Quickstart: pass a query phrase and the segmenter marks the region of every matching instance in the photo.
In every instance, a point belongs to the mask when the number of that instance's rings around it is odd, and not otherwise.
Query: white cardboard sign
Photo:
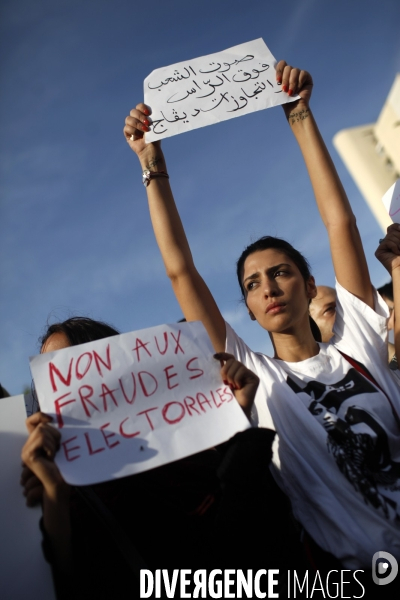
[[[201,127],[295,100],[300,96],[288,96],[276,81],[275,68],[277,62],[263,40],[259,39],[236,46],[221,52],[182,62],[153,71],[144,81],[144,102],[152,108],[152,122],[151,131],[145,134],[145,142],[151,142]]]
[[[39,520],[42,514],[41,507],[28,508],[20,483],[21,471],[21,450],[27,439],[28,435],[25,423],[26,415],[23,395],[0,399],[0,519],[1,536],[0,553],[0,585],[1,597],[5,599],[40,598],[51,600],[55,599],[50,565],[45,560],[41,549],[42,536],[39,526]]]
[[[60,449],[56,456],[56,462],[65,480],[73,485],[87,485],[144,471],[198,452],[225,441],[236,433],[249,427],[249,423],[229,388],[221,381],[219,364],[213,357],[213,350],[203,325],[199,322],[164,325],[112,337],[31,358],[31,369],[42,411],[51,415],[62,436]]]
[[[382,201],[389,215],[392,219],[394,223],[400,223],[400,179],[398,179],[389,189],[383,196]]]

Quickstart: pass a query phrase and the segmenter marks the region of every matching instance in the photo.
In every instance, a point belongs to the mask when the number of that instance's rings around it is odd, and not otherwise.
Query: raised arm
[[[375,254],[377,258],[387,270],[392,278],[394,302],[394,333],[395,351],[398,361],[400,357],[400,268],[400,224],[391,224],[387,230],[387,234],[380,244]]]
[[[126,139],[132,150],[137,154],[143,171],[150,171],[150,178],[146,187],[152,224],[157,242],[163,259],[167,274],[171,281],[174,292],[187,321],[199,320],[203,323],[217,352],[224,351],[226,333],[225,322],[209,289],[195,267],[190,249],[180,217],[175,204],[168,178],[165,176],[167,169],[160,143],[144,144],[143,135],[151,122],[150,115],[150,110],[145,104],[140,104],[131,111],[125,122],[124,133]]]
[[[284,60],[277,64],[277,79],[282,82],[282,89],[291,95],[297,93],[302,97],[299,101],[283,105],[288,121],[302,152],[314,192],[319,211],[328,233],[333,263],[337,280],[347,290],[373,308],[373,294],[366,260],[355,217],[333,163],[313,117],[309,104],[313,83],[310,73],[289,67]]]

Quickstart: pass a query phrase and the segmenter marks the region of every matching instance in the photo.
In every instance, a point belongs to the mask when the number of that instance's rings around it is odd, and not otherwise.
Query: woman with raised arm
[[[318,344],[313,336],[309,316],[309,302],[316,294],[315,282],[304,257],[284,240],[266,236],[246,248],[237,262],[237,275],[250,317],[269,333],[274,347],[274,357],[270,358],[249,349],[224,320],[209,290],[195,267],[183,227],[172,196],[165,160],[159,143],[144,144],[143,134],[151,127],[150,108],[140,103],[125,120],[124,134],[127,142],[139,158],[147,191],[153,229],[174,291],[187,320],[202,320],[217,351],[227,350],[259,375],[260,384],[252,417],[255,424],[273,428],[278,432],[273,461],[274,476],[291,500],[294,515],[318,546],[338,559],[346,568],[355,569],[370,566],[373,554],[383,548],[400,559],[400,431],[396,415],[400,412],[399,389],[387,366],[386,331],[387,309],[372,287],[356,220],[309,106],[313,83],[308,72],[293,68],[282,61],[277,64],[276,76],[286,94],[299,94],[301,99],[283,106],[286,117],[303,155],[320,213],[328,233],[337,282],[338,305],[332,344]]]

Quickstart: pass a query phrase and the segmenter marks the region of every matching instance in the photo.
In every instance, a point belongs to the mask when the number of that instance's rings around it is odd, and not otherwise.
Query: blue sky
[[[0,382],[14,395],[30,382],[28,357],[38,351],[37,339],[47,322],[82,314],[106,321],[124,332],[178,320],[182,315],[169,286],[151,229],[139,165],[124,140],[122,130],[126,114],[143,96],[143,79],[156,68],[212,53],[262,36],[275,57],[309,70],[316,81],[311,104],[356,214],[374,283],[379,286],[389,278],[373,256],[381,231],[332,145],[332,137],[338,130],[375,121],[400,66],[399,0],[314,0],[180,1],[141,3],[124,0],[2,0],[0,17],[1,83],[0,143],[1,165],[0,236]],[[270,352],[269,336],[246,315],[235,279],[235,263],[244,246],[263,234],[284,236],[309,258],[318,284],[334,283],[326,235],[318,215],[302,159],[283,116],[282,108],[278,107],[170,138],[163,143],[172,185],[197,264],[225,316],[253,349]]]

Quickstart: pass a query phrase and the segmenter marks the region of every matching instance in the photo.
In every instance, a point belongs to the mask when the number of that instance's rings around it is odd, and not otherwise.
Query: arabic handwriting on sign
[[[231,96],[231,97],[234,101],[236,104],[236,108],[226,111],[229,112],[235,112],[238,110],[240,110],[246,107],[248,102],[246,98],[242,96],[240,96],[238,100],[246,102],[241,107],[238,102],[234,97],[235,96]]]
[[[269,69],[269,65],[263,64],[260,66],[265,68],[260,70],[255,68],[254,69],[253,68],[251,73],[245,72],[241,69],[239,69],[237,74],[233,75],[232,79],[233,81],[238,83],[242,83],[249,80],[250,79],[257,79],[261,73]],[[253,72],[256,75],[252,75]]]
[[[191,88],[190,90],[186,90],[186,94],[182,96],[180,92],[177,92],[167,99],[167,103],[174,103],[179,102],[185,100],[188,96],[197,92],[196,88]],[[181,97],[175,98],[178,94]],[[199,86],[197,88],[201,89]]]
[[[180,120],[184,120],[187,118],[187,114],[183,112],[183,116],[179,116],[176,110],[174,108],[172,111],[173,118],[171,119],[166,118],[162,111],[160,111],[164,119],[168,122],[172,123]]]
[[[214,68],[214,67],[206,71],[201,69],[199,69],[199,72],[203,74],[211,73],[217,71],[221,68],[221,64],[219,63],[218,62],[217,67]],[[213,62],[210,63],[210,66],[212,66],[216,64]]]
[[[231,63],[224,62],[223,65],[225,67],[224,70],[219,72],[225,72],[229,70],[231,66],[236,66],[242,62],[248,61],[254,59],[254,55],[247,55],[240,59],[236,59]],[[215,62],[212,62],[208,65],[213,68],[207,70],[199,69],[199,73],[206,74],[218,71],[223,66],[219,63],[216,64],[219,66],[215,67]]]
[[[217,76],[217,79],[221,82],[219,83],[211,83],[211,80],[203,81],[204,85],[209,85],[212,89],[212,91],[207,94],[205,94],[202,96],[197,96],[196,99],[201,99],[209,96],[215,93],[215,88],[220,86],[224,84],[224,83],[223,79],[219,76]]]
[[[154,71],[145,81],[145,97],[153,108],[153,123],[150,131],[146,136],[146,141],[151,141],[228,119],[251,112],[278,105],[294,99],[289,99],[282,93],[281,84],[275,81],[275,60],[261,38],[213,55],[204,56]]]
[[[213,110],[219,106],[222,102],[224,100],[228,102],[229,104],[229,99],[227,98],[226,97],[228,93],[229,92],[225,92],[223,95],[221,91],[220,94],[221,98],[219,102],[210,108],[208,109],[200,109],[202,113],[203,112],[209,112]],[[216,102],[217,98],[213,98],[212,102]]]
[[[168,131],[168,128],[164,125],[162,124],[164,120],[165,119],[157,119],[159,120],[154,120],[153,123],[152,128],[153,126],[153,133],[157,134],[155,135],[160,135]]]
[[[169,84],[167,83],[177,82],[182,80],[187,79],[193,75],[197,76],[197,75],[193,68],[189,65],[190,66],[183,69],[187,74],[180,74],[176,68],[172,77],[168,77],[163,81],[156,86],[152,86],[148,82],[148,89],[157,89],[160,91],[162,86]]]

